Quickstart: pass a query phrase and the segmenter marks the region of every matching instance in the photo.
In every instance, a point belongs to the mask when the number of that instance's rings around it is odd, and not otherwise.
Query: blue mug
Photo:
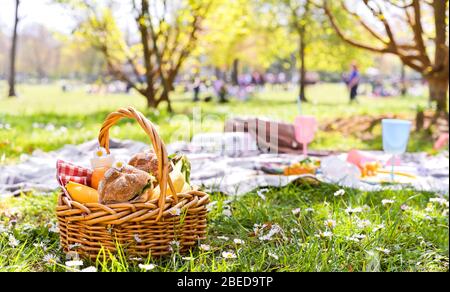
[[[409,139],[411,127],[411,123],[410,121],[395,119],[383,119],[382,124],[383,148],[385,152],[393,155],[402,154],[406,151]]]

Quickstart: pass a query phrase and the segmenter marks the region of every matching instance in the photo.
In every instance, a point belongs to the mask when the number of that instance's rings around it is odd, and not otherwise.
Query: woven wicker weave
[[[167,184],[175,194],[173,185],[169,175],[169,162],[166,149],[153,124],[134,108],[128,107],[109,114],[102,126],[99,136],[99,144],[109,152],[109,129],[119,120],[123,118],[135,119],[150,138],[156,155],[158,159],[159,177],[156,178],[161,188],[161,194],[159,199],[145,202],[121,203],[105,205],[94,203],[82,204],[72,200],[65,190],[59,196],[56,211],[59,224],[61,245],[65,252],[74,251],[84,257],[95,259],[103,248],[114,253],[119,245],[127,255],[140,257],[165,255],[171,253],[171,241],[178,241],[180,250],[182,252],[197,244],[199,240],[205,239],[207,210],[206,206],[209,202],[209,195],[199,191],[191,191],[174,195],[166,196],[166,188]],[[178,208],[182,213],[177,215]]]

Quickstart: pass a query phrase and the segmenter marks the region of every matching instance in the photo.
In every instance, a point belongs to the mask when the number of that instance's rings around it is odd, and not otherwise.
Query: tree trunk
[[[401,89],[400,87],[401,95],[404,96],[405,96],[407,92],[406,79],[405,65],[403,63],[401,66],[401,72],[400,83]]]
[[[430,100],[436,102],[436,108],[437,112],[448,112],[448,85],[449,87],[448,79],[442,78],[443,79],[433,78],[429,78],[427,79],[429,88]]]
[[[305,42],[304,40],[305,30],[303,26],[299,31],[299,51],[300,69],[299,74],[300,72],[299,85],[299,99],[304,102],[307,102],[306,93],[305,94],[306,80],[306,75],[305,54]]]
[[[232,84],[234,85],[238,85],[239,81],[238,79],[239,75],[239,59],[234,59],[232,67],[232,71],[231,76]]]
[[[12,39],[12,43],[10,55],[10,65],[9,78],[8,82],[9,84],[9,88],[8,97],[14,97],[16,96],[15,85],[16,81],[15,78],[16,72],[16,68],[15,64],[16,62],[17,40],[17,29],[19,20],[18,13],[19,8],[20,0],[16,0],[15,5],[15,19],[13,33]]]

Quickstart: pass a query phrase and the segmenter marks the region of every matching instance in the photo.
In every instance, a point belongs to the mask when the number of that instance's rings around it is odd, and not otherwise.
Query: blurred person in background
[[[347,78],[344,79],[350,94],[350,103],[354,102],[355,101],[357,102],[358,87],[360,80],[360,75],[356,62],[352,62],[350,72]]]

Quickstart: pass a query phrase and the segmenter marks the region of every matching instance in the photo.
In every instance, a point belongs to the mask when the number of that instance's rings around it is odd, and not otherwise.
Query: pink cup
[[[307,153],[307,144],[313,141],[315,133],[317,129],[317,122],[314,116],[299,116],[297,117],[296,117],[294,126],[295,128],[295,137],[297,141],[303,145],[303,153],[306,157]]]

